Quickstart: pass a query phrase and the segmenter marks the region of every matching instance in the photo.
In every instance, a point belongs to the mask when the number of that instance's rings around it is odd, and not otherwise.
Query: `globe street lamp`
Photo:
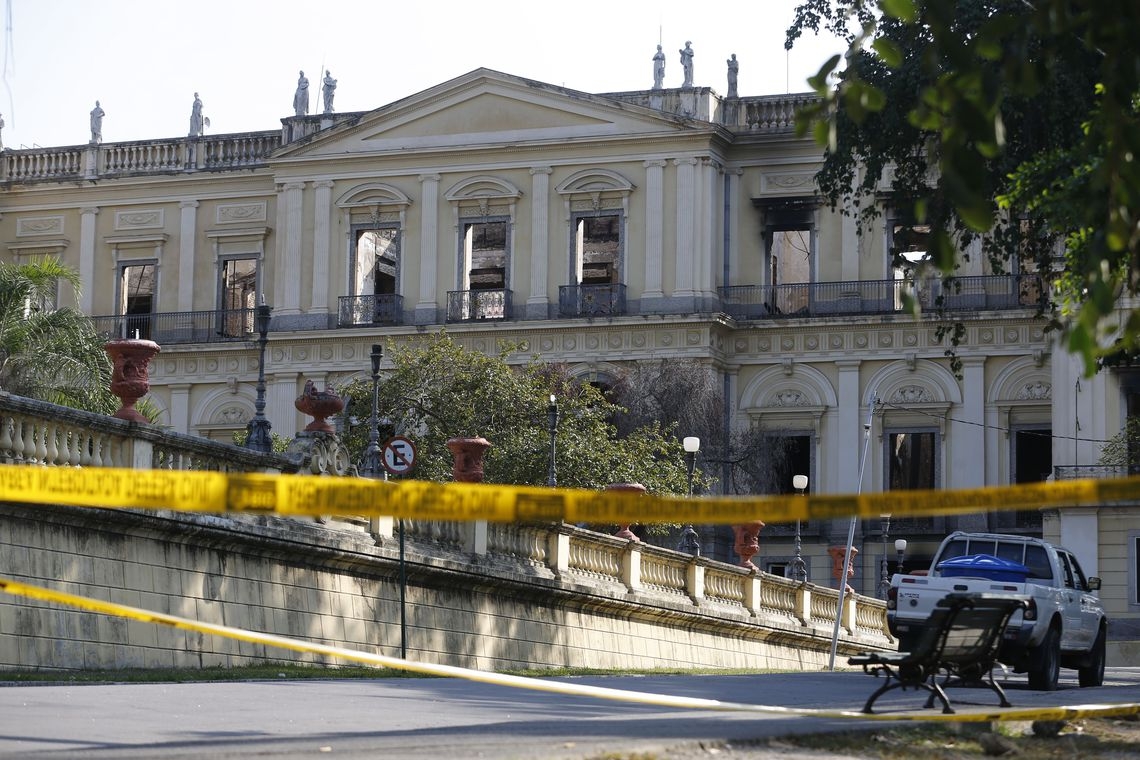
[[[700,441],[699,437],[690,436],[683,439],[683,448],[686,454],[687,474],[687,493],[690,498],[693,493],[693,479],[695,468],[696,456],[700,449]],[[688,523],[682,531],[677,550],[686,552],[695,556],[700,556],[701,550],[699,536],[692,524]]]
[[[895,542],[895,547],[897,554],[897,566],[896,573],[903,574],[903,562],[905,553],[907,546],[907,539],[897,539]]]
[[[547,409],[548,430],[550,443],[549,448],[549,461],[548,468],[547,485],[552,488],[557,486],[556,467],[556,436],[559,417],[556,395],[552,394],[549,397],[549,403]]]
[[[805,561],[802,555],[801,528],[801,520],[797,519],[796,524],[794,544],[794,557],[792,563],[792,578],[799,582],[806,582],[808,575]],[[807,475],[798,474],[793,476],[793,487],[803,496],[810,480]]]
[[[247,425],[247,434],[246,447],[264,453],[272,452],[271,425],[264,413],[265,405],[265,355],[272,308],[263,302],[256,307],[255,316],[255,326],[259,336],[259,369],[254,416]]]
[[[378,421],[378,385],[383,349],[382,344],[372,344],[370,356],[371,364],[372,396],[369,432],[369,442],[364,454],[360,474],[365,477],[375,479],[380,478],[382,472],[380,456]]]

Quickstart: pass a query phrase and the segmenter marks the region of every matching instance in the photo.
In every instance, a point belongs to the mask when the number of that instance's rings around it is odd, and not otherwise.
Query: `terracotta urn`
[[[753,570],[758,568],[750,561],[759,551],[758,534],[765,525],[764,521],[756,520],[746,523],[733,525],[734,543],[734,548],[741,559],[740,566]]]
[[[833,546],[828,548],[828,552],[832,559],[832,577],[836,582],[837,588],[843,574],[842,570],[843,562],[846,551],[846,546]],[[852,547],[846,574],[846,578],[853,578],[855,574],[853,563],[855,557],[859,552],[858,548]],[[846,588],[849,593],[853,593],[851,586],[847,584]]]
[[[606,486],[604,490],[633,492],[644,494],[647,490],[645,486],[639,483],[614,483]],[[631,522],[619,523],[619,530],[613,535],[635,542],[640,540],[630,529]]]
[[[318,391],[312,380],[308,380],[301,395],[295,400],[295,408],[304,414],[315,418],[303,429],[307,432],[314,432],[335,433],[335,429],[327,422],[326,418],[342,412],[346,402],[332,389],[327,386],[324,391]]]
[[[453,466],[453,477],[456,482],[482,482],[484,475],[483,461],[486,451],[494,444],[482,437],[456,437],[448,440],[446,444],[454,459]]]
[[[161,350],[158,344],[151,340],[135,338],[115,340],[106,343],[104,348],[114,364],[110,386],[111,393],[122,400],[122,407],[111,415],[120,419],[137,422],[150,422],[147,418],[135,409],[135,403],[149,392],[149,361]]]

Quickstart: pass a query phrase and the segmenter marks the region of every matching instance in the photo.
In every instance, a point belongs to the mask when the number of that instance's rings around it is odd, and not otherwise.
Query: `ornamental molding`
[[[161,229],[164,225],[164,209],[142,209],[141,210],[121,211],[116,212],[114,218],[114,230],[151,229]]]
[[[814,192],[815,180],[815,172],[811,171],[798,172],[768,173],[761,174],[761,193],[786,193],[793,190],[809,190]]]
[[[888,403],[897,404],[926,404],[933,403],[937,400],[927,387],[916,385],[905,385],[895,389],[888,399]]]
[[[220,224],[234,224],[256,222],[265,222],[267,218],[267,203],[263,201],[255,203],[221,204],[216,207],[215,223]]]
[[[1052,396],[1052,388],[1051,383],[1040,380],[1024,384],[1016,396],[1017,400],[1028,400],[1032,401],[1041,400],[1051,400]]]
[[[16,233],[17,237],[48,235],[61,235],[64,230],[64,218],[61,214],[57,216],[29,217],[17,218]]]

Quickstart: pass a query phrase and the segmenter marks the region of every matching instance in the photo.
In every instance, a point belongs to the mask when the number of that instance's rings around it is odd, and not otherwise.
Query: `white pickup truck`
[[[1009,594],[1028,597],[1029,609],[1016,613],[1008,625],[998,659],[1016,672],[1027,672],[1031,689],[1050,691],[1057,689],[1060,667],[1078,669],[1080,687],[1103,685],[1107,623],[1101,601],[1090,592],[1100,589],[1100,578],[1086,578],[1073,553],[1039,539],[1012,535],[954,532],[942,542],[926,574],[894,574],[887,601],[888,627],[899,642],[899,651],[909,651],[938,601],[951,592]]]

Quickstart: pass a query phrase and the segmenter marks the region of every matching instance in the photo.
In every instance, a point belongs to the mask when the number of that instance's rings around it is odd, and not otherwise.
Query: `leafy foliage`
[[[1114,312],[1124,291],[1135,293],[1140,285],[1140,122],[1137,113],[1140,90],[1140,6],[1130,0],[808,0],[799,6],[785,45],[790,48],[804,31],[830,31],[850,43],[845,70],[836,56],[810,81],[822,100],[798,119],[800,130],[810,130],[827,149],[819,186],[832,204],[853,208],[863,221],[878,212],[874,197],[884,178],[891,176],[891,204],[931,227],[932,261],[950,275],[978,235],[993,266],[1037,269],[1051,282],[1053,326],[1064,331],[1068,348],[1083,359],[1087,374],[1096,371],[1098,357],[1116,349],[1138,350],[1140,314],[1133,309],[1121,329]],[[1054,258],[1063,245],[1064,260]]]
[[[54,259],[46,258],[25,264],[0,263],[0,388],[14,394],[109,415],[119,406],[116,398],[110,394],[111,362],[103,347],[104,341],[95,330],[89,317],[69,308],[55,308],[57,289],[61,283],[79,291],[79,274]]]
[[[725,402],[722,382],[717,373],[708,365],[689,360],[663,360],[656,362],[642,362],[632,366],[607,394],[624,410],[614,419],[620,433],[650,424],[660,424],[676,431],[678,436],[696,436],[702,441],[697,463],[698,471],[710,482],[720,480],[724,492],[738,494],[783,493],[791,484],[777,482],[789,462],[789,439],[780,432],[753,429],[725,434]]]
[[[569,377],[564,367],[524,358],[522,346],[502,343],[494,356],[463,348],[444,332],[388,347],[385,355],[394,365],[377,384],[380,442],[397,433],[411,437],[417,445],[416,479],[450,480],[453,460],[445,445],[449,438],[481,436],[493,443],[485,458],[485,482],[542,485],[547,483],[550,443],[548,412],[550,394],[556,395],[559,418],[556,430],[557,481],[560,486],[598,489],[615,482],[638,482],[657,493],[684,493],[687,485],[684,452],[670,429],[657,424],[643,424],[621,435],[610,421],[619,410],[597,388]],[[349,399],[349,414],[361,422],[371,415],[372,381],[359,381],[342,390]],[[354,425],[344,438],[357,461],[368,444],[369,424]]]

